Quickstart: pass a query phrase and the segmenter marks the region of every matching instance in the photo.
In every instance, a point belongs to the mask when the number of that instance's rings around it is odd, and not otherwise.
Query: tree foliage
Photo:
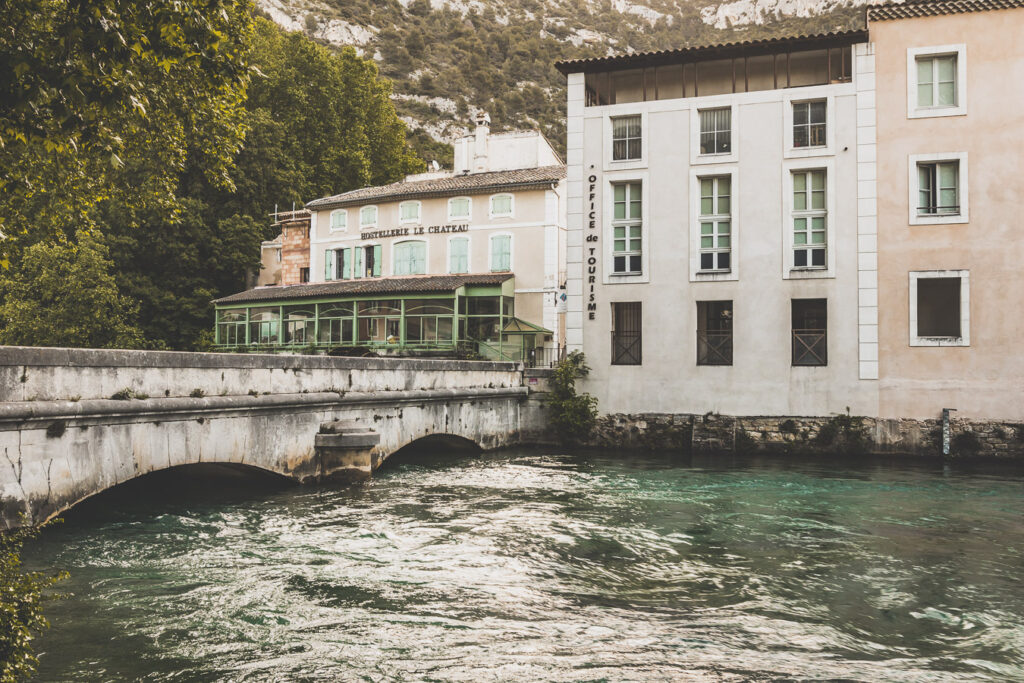
[[[564,443],[573,444],[583,441],[592,433],[597,418],[597,399],[587,394],[577,394],[575,386],[577,380],[589,374],[589,367],[586,363],[584,353],[574,350],[558,363],[554,371],[552,381],[552,389],[547,402],[549,413],[549,425]]]
[[[47,576],[38,572],[24,572],[20,557],[24,543],[38,534],[39,528],[25,527],[0,535],[0,683],[15,683],[26,679],[36,671],[38,663],[31,644],[33,638],[50,626],[41,611],[44,602],[53,596],[47,590],[66,575]]]
[[[75,346],[105,348],[133,348],[144,344],[141,332],[130,323],[137,309],[131,300],[119,293],[106,248],[95,235],[82,231],[77,234],[75,241],[56,243],[41,242],[31,246],[25,251],[18,267],[0,276],[0,291],[3,295],[3,302],[0,306],[0,344],[47,346]]]

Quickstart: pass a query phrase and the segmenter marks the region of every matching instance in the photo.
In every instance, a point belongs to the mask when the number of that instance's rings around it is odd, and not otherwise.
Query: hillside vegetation
[[[327,0],[312,5],[301,0],[267,0],[261,4],[280,23],[300,28],[322,43],[352,42],[377,61],[382,74],[394,82],[396,110],[418,131],[413,133],[413,144],[427,160],[450,161],[450,151],[432,141],[448,139],[464,131],[476,106],[489,111],[496,130],[539,127],[560,150],[564,145],[564,77],[552,66],[559,60],[684,47],[720,42],[833,31],[861,26],[863,9],[841,6],[823,15],[804,18],[757,15],[758,22],[723,29],[714,27],[714,4],[678,0],[648,0],[642,5],[616,0],[496,0],[464,2],[414,0],[405,4],[396,0]]]

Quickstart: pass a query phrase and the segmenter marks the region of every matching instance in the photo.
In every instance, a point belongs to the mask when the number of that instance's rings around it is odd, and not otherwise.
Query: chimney
[[[478,110],[475,119],[477,126],[475,132],[473,172],[482,172],[488,170],[488,142],[490,122],[490,117],[484,110]]]

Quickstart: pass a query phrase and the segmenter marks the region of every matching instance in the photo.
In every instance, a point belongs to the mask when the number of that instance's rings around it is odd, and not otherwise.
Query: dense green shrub
[[[576,394],[575,382],[589,373],[589,368],[586,364],[584,354],[579,351],[573,351],[556,366],[552,380],[552,390],[547,403],[549,410],[549,424],[563,442],[569,444],[579,443],[587,438],[592,432],[597,418],[597,399],[587,394]]]
[[[36,671],[38,660],[34,653],[31,640],[50,625],[42,613],[43,604],[54,596],[47,590],[66,575],[47,576],[39,572],[24,572],[20,556],[24,543],[38,534],[38,528],[26,527],[0,535],[0,683],[14,683],[30,676]]]

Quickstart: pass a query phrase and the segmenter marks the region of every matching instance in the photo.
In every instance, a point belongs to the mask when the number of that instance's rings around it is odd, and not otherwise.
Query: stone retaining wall
[[[612,414],[599,417],[592,439],[586,445],[602,448],[649,449],[675,449],[696,452],[765,451],[796,453],[885,453],[929,456],[942,454],[942,419],[886,419],[841,415],[829,417],[727,416],[710,413],[705,415],[675,414]],[[998,421],[974,421],[962,418],[951,418],[951,455],[955,457],[1024,457],[1024,424]]]

